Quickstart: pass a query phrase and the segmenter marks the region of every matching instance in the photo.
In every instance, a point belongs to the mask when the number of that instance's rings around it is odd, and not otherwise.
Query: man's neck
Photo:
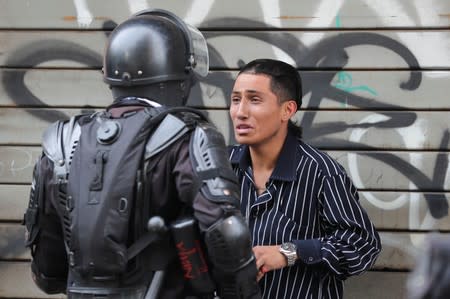
[[[284,132],[280,132],[272,139],[267,143],[255,145],[250,145],[249,147],[252,166],[254,172],[258,172],[260,171],[265,172],[269,171],[272,172],[275,167],[280,153],[286,138],[287,134],[287,130]]]

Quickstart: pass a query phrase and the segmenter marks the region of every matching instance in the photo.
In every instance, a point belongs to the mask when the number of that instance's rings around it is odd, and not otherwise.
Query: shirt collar
[[[282,148],[279,156],[274,170],[271,175],[270,179],[276,180],[287,181],[292,181],[296,179],[296,167],[298,164],[299,157],[299,153],[297,150],[297,138],[292,134],[288,133]],[[237,149],[238,152],[232,156],[230,162],[233,164],[239,164],[239,168],[245,171],[251,167],[251,161],[249,149],[248,145],[240,145]]]

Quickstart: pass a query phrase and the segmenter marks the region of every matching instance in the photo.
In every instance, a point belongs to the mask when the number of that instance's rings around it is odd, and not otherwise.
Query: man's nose
[[[246,101],[241,101],[238,106],[237,108],[236,115],[240,118],[244,118],[248,117],[248,108],[246,103],[244,102]]]

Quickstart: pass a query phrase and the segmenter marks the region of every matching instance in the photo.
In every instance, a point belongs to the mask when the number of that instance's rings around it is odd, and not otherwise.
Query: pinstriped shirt
[[[278,245],[284,242],[294,242],[297,246],[298,259],[295,265],[266,273],[260,282],[263,298],[277,299],[282,298],[343,298],[343,280],[350,276],[362,273],[373,265],[381,249],[380,239],[378,234],[366,213],[360,205],[357,191],[341,165],[325,153],[288,134],[275,167],[266,185],[266,190],[258,196],[254,182],[248,145],[238,145],[230,147],[230,161],[239,179],[241,191],[241,210],[247,221],[252,235],[253,245]]]

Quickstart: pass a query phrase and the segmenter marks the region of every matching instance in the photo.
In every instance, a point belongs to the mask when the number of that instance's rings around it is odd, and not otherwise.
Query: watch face
[[[283,243],[281,246],[281,247],[283,250],[292,251],[296,251],[296,248],[295,244],[289,242],[287,243]]]

